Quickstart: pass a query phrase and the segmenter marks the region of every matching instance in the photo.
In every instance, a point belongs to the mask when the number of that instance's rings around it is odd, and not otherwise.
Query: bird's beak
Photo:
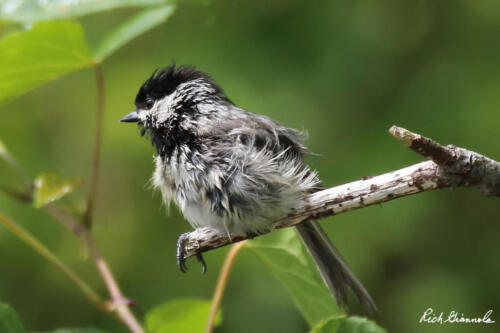
[[[139,116],[137,111],[135,110],[131,112],[130,112],[120,119],[120,122],[138,122],[139,120]]]

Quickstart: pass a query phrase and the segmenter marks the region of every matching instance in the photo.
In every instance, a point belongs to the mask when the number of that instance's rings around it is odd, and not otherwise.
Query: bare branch
[[[400,127],[393,126],[389,129],[389,133],[399,140],[403,145],[413,150],[419,154],[431,159],[439,165],[447,165],[455,161],[455,156],[452,150],[430,139],[414,133]]]
[[[98,250],[91,236],[90,231],[86,228],[77,220],[72,216],[65,213],[51,205],[48,205],[46,209],[50,214],[74,233],[88,249],[96,265],[96,267],[100,275],[106,286],[110,296],[110,307],[107,311],[116,313],[117,318],[125,324],[132,333],[143,333],[144,331],[139,323],[129,308],[130,302],[123,294],[107,263]]]
[[[393,126],[388,131],[406,146],[420,154],[431,159],[441,167],[446,176],[446,180],[450,182],[452,186],[478,186],[481,192],[486,196],[500,196],[500,163],[475,152],[466,149],[453,146],[454,145],[443,146],[432,140],[399,127]]]
[[[301,206],[297,207],[293,213],[276,221],[268,232],[278,229],[293,226],[309,219],[317,219],[384,202],[408,195],[440,188],[464,186],[477,186],[485,196],[500,196],[500,163],[477,153],[450,145],[445,147],[432,140],[393,125],[389,132],[405,145],[423,156],[430,157],[432,161],[422,162],[411,166],[374,177],[364,177],[363,179],[317,192],[307,196]],[[250,238],[252,235],[233,234],[229,236],[209,228],[198,228],[186,236],[183,243],[183,254],[185,258],[213,249]]]
[[[107,263],[98,250],[92,238],[89,230],[73,216],[62,211],[52,204],[44,206],[44,210],[52,216],[64,226],[75,234],[75,235],[88,249],[99,273],[106,286],[110,296],[110,301],[101,301],[98,297],[77,275],[73,273],[61,262],[56,260],[58,258],[47,256],[48,250],[43,250],[43,245],[33,242],[23,234],[19,232],[19,228],[15,229],[5,222],[5,218],[0,215],[0,221],[23,239],[36,250],[52,262],[77,284],[90,300],[101,310],[107,313],[113,313],[117,319],[125,324],[132,333],[144,333],[142,327],[129,308],[131,301],[124,296],[112,272]],[[24,202],[30,202],[31,194],[25,198],[13,193],[7,193]]]
[[[94,206],[97,190],[99,166],[103,127],[104,101],[104,81],[101,67],[99,63],[94,64],[97,89],[97,112],[95,140],[92,164],[92,171],[86,211],[81,222],[73,216],[62,211],[52,204],[46,205],[44,209],[64,226],[74,233],[81,242],[88,248],[95,263],[98,271],[108,290],[111,300],[107,302],[101,301],[96,294],[61,262],[48,255],[48,250],[44,250],[43,245],[32,241],[21,233],[19,228],[10,228],[36,250],[52,262],[80,287],[87,296],[94,304],[99,305],[98,308],[107,313],[113,313],[117,319],[124,323],[132,333],[143,333],[144,331],[139,322],[128,307],[132,302],[124,296],[106,261],[99,252],[90,233],[92,223]],[[19,200],[28,203],[33,200],[32,195],[33,189],[32,185],[28,185],[26,191],[20,193],[1,188],[6,193]],[[0,156],[7,160],[26,180],[27,184],[32,184],[32,180],[24,172],[20,166],[4,149],[0,151]],[[11,226],[5,222],[0,214],[0,222],[4,221],[6,225]]]

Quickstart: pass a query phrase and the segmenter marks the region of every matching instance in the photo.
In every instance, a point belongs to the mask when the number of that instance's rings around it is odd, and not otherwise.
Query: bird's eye
[[[154,104],[154,100],[150,98],[147,98],[144,103],[145,109],[149,110],[150,109],[152,108]]]

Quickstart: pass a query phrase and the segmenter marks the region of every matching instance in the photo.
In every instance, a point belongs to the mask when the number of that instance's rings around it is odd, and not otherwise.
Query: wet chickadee
[[[249,112],[234,105],[210,76],[191,67],[183,66],[178,67],[174,64],[152,75],[140,88],[135,101],[137,109],[122,118],[121,122],[138,122],[142,134],[150,137],[157,151],[156,166],[152,180],[155,187],[159,188],[166,203],[173,200],[193,227],[209,227],[228,234],[241,234],[254,235],[267,231],[275,220],[291,213],[294,207],[299,206],[305,195],[321,189],[321,184],[316,174],[304,163],[303,157],[307,152],[299,131],[285,127],[265,116]],[[310,254],[314,259],[321,275],[339,305],[347,306],[347,288],[351,288],[362,304],[371,313],[376,312],[376,306],[363,286],[350,270],[340,254],[316,221],[310,220],[295,226]],[[185,272],[184,258],[178,258],[179,267]]]

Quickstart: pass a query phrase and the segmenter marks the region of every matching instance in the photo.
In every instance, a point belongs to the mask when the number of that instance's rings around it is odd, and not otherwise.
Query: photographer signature
[[[469,318],[471,317],[464,316],[464,313],[460,314],[456,311],[451,311],[446,318],[444,312],[436,313],[432,308],[428,308],[423,314],[420,318],[419,323],[437,324],[452,323],[457,323],[488,324],[492,324],[496,322],[490,318],[494,310],[489,310],[482,316]]]

